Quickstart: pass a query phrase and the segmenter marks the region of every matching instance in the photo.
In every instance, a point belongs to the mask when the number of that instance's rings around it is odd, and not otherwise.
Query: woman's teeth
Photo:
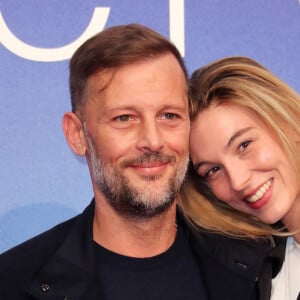
[[[272,183],[272,179],[271,179],[267,181],[255,194],[250,197],[246,198],[247,201],[253,203],[261,199],[265,193],[271,185]]]

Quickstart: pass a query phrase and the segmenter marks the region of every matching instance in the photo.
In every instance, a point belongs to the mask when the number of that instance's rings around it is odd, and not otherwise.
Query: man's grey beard
[[[159,189],[136,188],[132,186],[127,178],[121,174],[117,168],[104,162],[97,154],[94,145],[86,132],[89,149],[91,169],[92,176],[95,184],[98,189],[104,196],[110,205],[120,214],[135,218],[148,218],[163,213],[173,204],[184,179],[186,173],[188,162],[188,155],[179,166],[173,177]],[[166,162],[176,162],[176,157],[155,152],[151,152],[142,155],[134,159],[123,161],[119,167],[125,167],[133,163]],[[145,176],[145,183],[148,179],[149,182],[158,180],[160,176]]]

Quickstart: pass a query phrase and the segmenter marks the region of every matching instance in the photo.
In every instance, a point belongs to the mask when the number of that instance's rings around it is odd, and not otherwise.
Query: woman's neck
[[[289,232],[296,232],[293,236],[296,241],[296,242],[300,244],[300,194],[297,199],[295,201],[293,205],[290,209],[288,213],[282,220],[283,224],[285,225]]]

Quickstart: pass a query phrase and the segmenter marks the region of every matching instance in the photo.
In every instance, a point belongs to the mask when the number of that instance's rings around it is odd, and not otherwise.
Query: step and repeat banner
[[[284,80],[300,93],[300,0],[152,0],[54,0],[50,1],[30,0],[0,0],[0,209],[0,253],[78,213],[89,203],[93,196],[88,169],[84,159],[73,155],[66,143],[61,128],[61,121],[63,113],[70,110],[70,100],[68,88],[68,61],[75,49],[85,40],[97,32],[114,25],[132,23],[140,23],[150,27],[172,40],[180,50],[185,60],[189,73],[201,66],[212,61],[226,56],[239,55],[252,57],[260,62]]]

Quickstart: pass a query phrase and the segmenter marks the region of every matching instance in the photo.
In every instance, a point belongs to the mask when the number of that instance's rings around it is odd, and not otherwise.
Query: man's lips
[[[128,166],[130,168],[134,169],[136,172],[141,174],[142,175],[158,175],[167,167],[169,163],[167,162],[163,162],[158,163],[158,162],[156,163],[152,163],[136,164]]]
[[[128,159],[124,160],[121,164],[121,168],[122,167],[126,168],[129,167],[150,168],[167,164],[171,163],[176,161],[176,158],[172,155],[163,154],[159,153],[146,153],[138,157],[132,159]]]
[[[154,168],[168,164],[168,162],[158,162],[154,163],[148,163],[138,164],[134,164],[128,167],[139,168]]]
[[[124,160],[121,164],[122,167],[126,169],[127,168],[131,169],[138,174],[144,176],[157,176],[161,174],[169,165],[174,163],[175,161],[176,163],[176,157],[173,155],[164,154],[157,152],[153,152],[148,153],[145,153],[138,157],[133,158]]]

